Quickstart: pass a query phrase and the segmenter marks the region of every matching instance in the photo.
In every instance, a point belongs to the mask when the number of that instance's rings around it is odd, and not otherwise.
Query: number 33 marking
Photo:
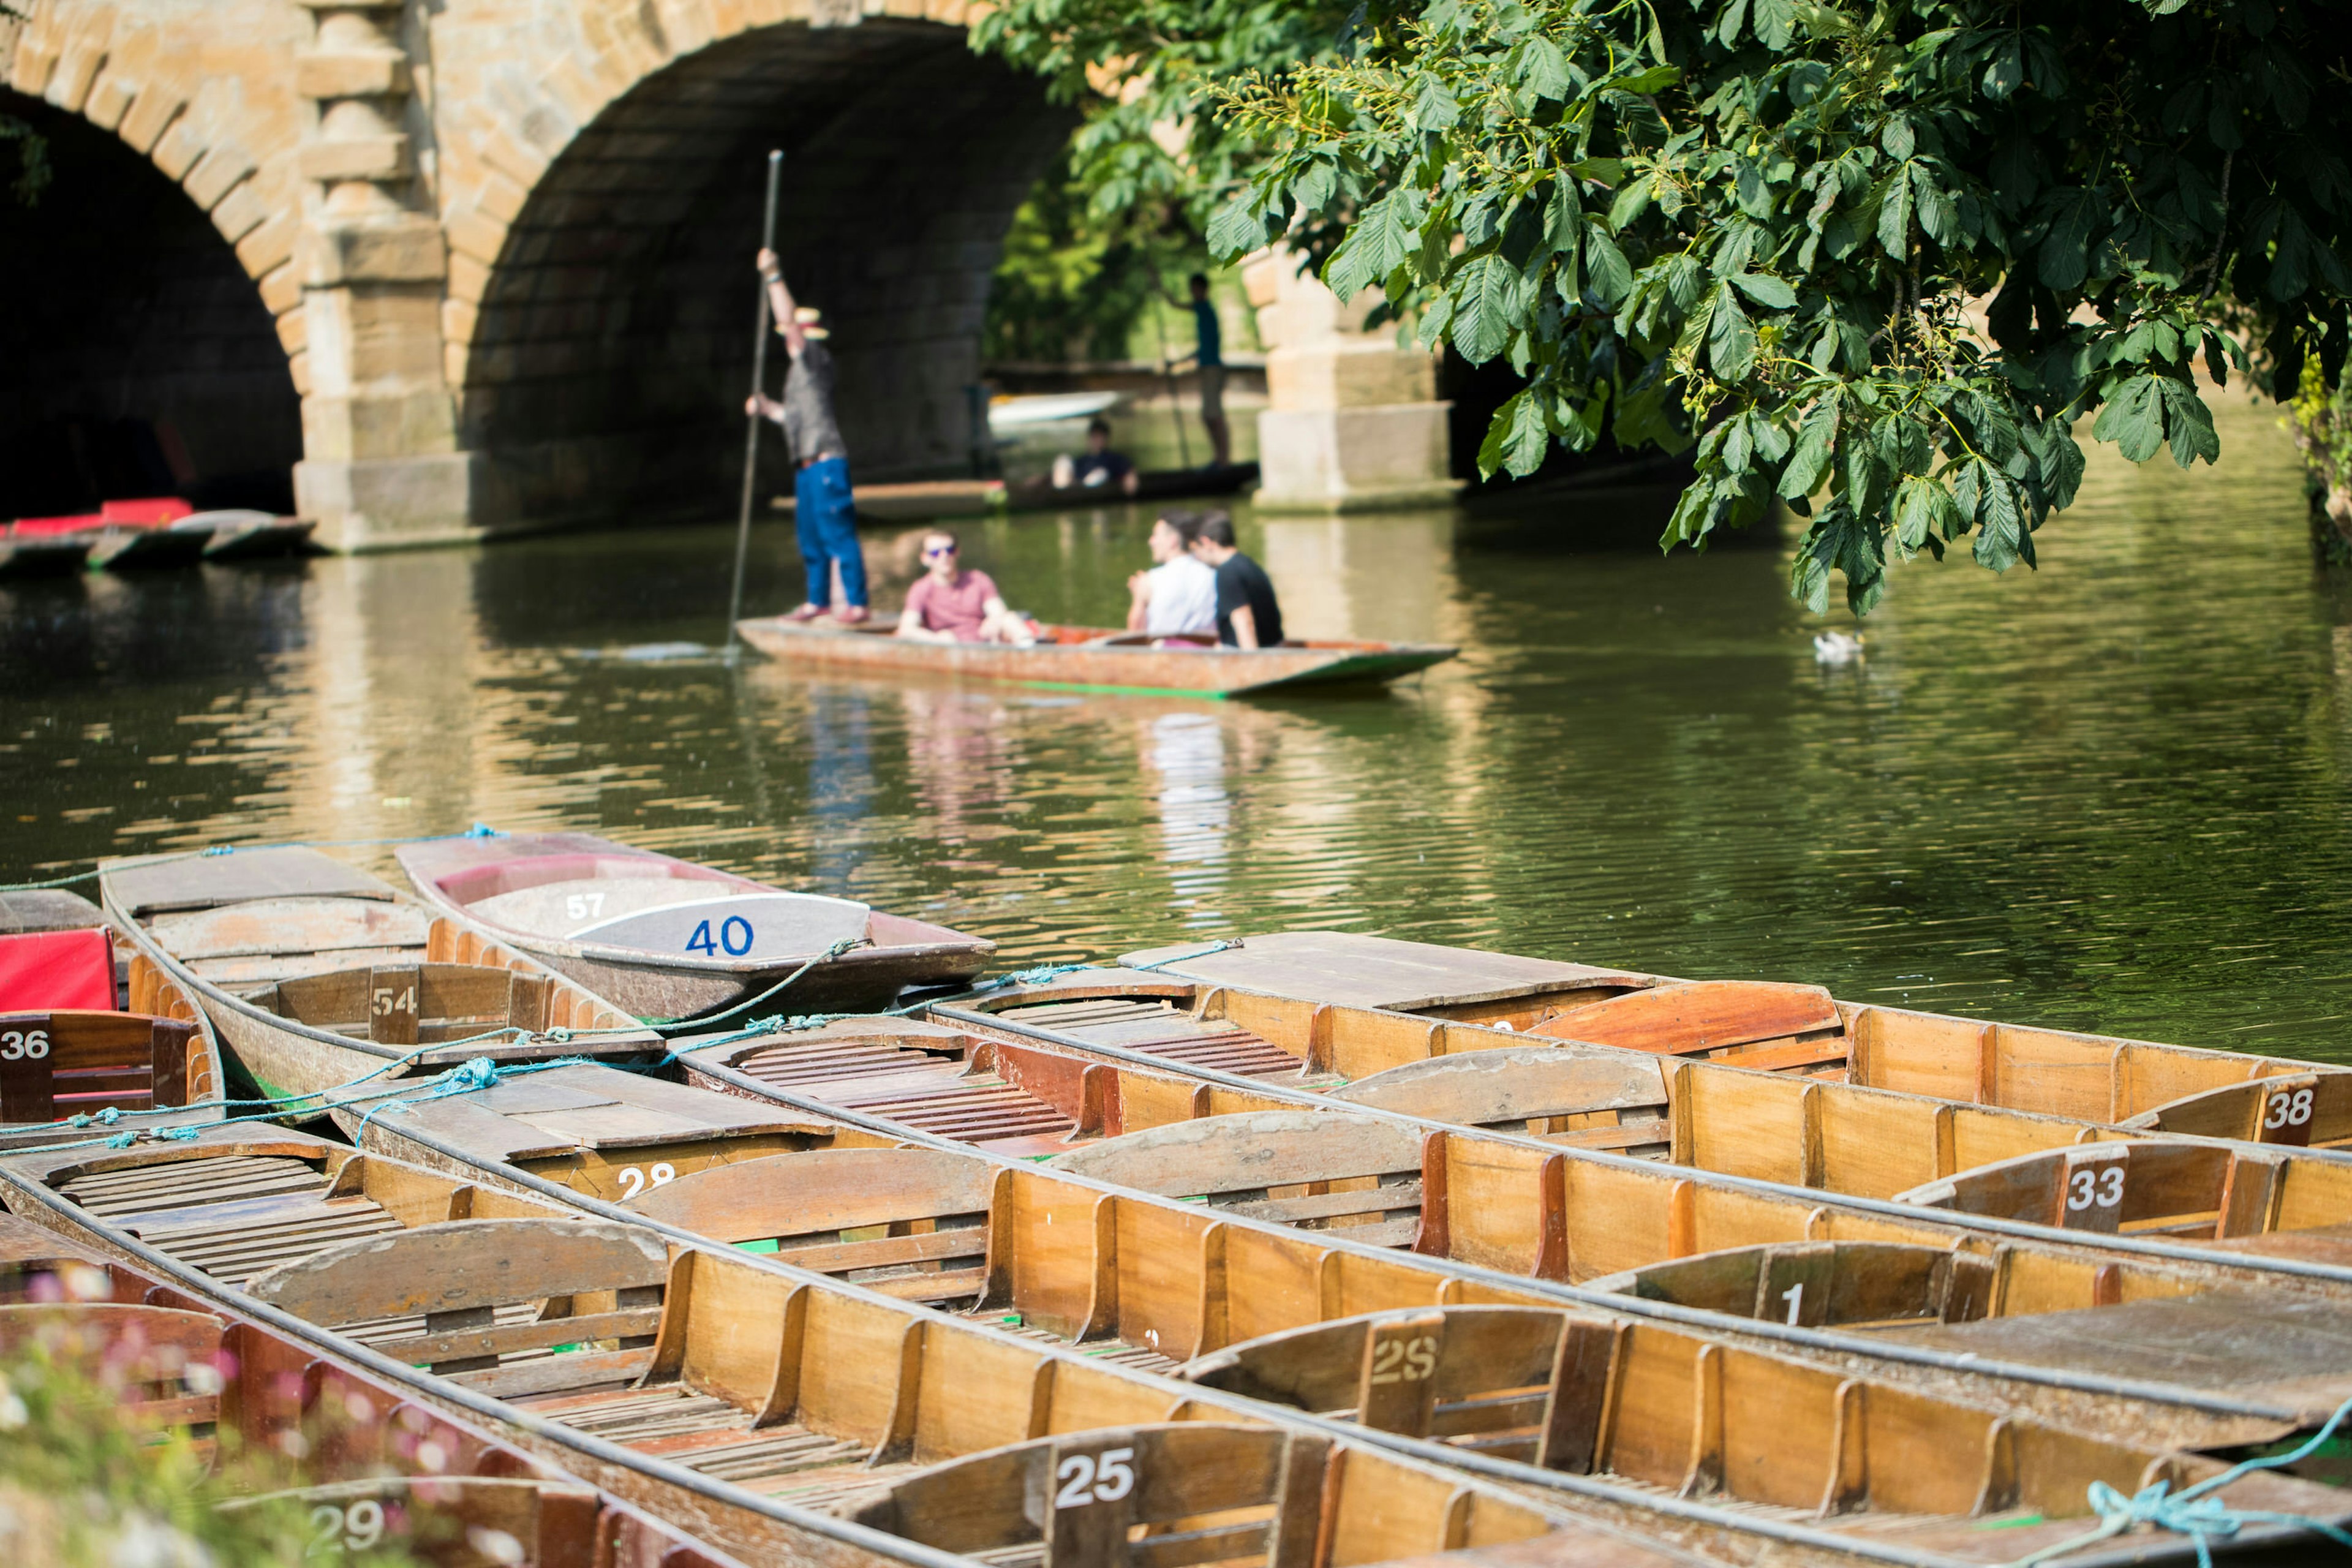
[[[2077,1170],[2072,1177],[2066,1207],[2072,1211],[2117,1207],[2122,1200],[2125,1179],[2125,1166],[2117,1163],[2100,1170]]]

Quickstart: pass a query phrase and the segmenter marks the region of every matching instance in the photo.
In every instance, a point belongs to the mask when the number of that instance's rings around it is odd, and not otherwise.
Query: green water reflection
[[[612,657],[629,645],[715,638],[730,540],[726,529],[544,540],[498,548],[19,588],[1,595],[0,877],[31,878],[85,856],[243,838],[380,838],[493,824],[586,826],[792,885],[856,897],[992,935],[1017,960],[1061,959],[1178,938],[1311,923],[1704,975],[1806,976],[1853,997],[2352,1060],[2352,593],[2310,565],[2293,453],[2263,411],[2225,414],[2226,468],[2191,477],[2097,459],[2081,506],[2045,534],[2040,580],[1957,566],[1900,570],[1859,667],[1824,671],[1810,649],[1814,621],[1785,597],[1785,547],[1676,556],[1559,544],[1657,505],[1655,496],[1589,497],[1551,519],[1244,520],[1300,631],[1456,641],[1465,657],[1390,697],[1229,706],[801,679],[773,667]],[[1041,616],[1115,620],[1149,517],[1116,510],[971,526],[968,555]],[[760,531],[751,603],[778,608],[797,595],[786,531]],[[887,597],[913,574],[912,539],[887,528],[868,537]]]

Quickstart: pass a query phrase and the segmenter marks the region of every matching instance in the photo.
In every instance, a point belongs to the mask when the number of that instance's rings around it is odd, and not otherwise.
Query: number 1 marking
[[[1786,1322],[1789,1326],[1798,1326],[1804,1287],[1803,1282],[1800,1281],[1782,1293],[1780,1299],[1788,1304]]]

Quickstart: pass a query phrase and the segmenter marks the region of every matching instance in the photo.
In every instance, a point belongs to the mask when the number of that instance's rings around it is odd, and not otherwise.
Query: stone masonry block
[[[478,140],[477,147],[483,163],[527,190],[535,185],[547,170],[550,161],[545,154],[524,143],[501,126]]]
[[[391,219],[346,224],[314,218],[298,240],[298,258],[307,287],[329,288],[355,283],[414,283],[440,281],[447,273],[446,249],[438,226],[424,215],[405,214]]]
[[[314,142],[300,148],[296,163],[302,179],[329,183],[346,181],[391,181],[407,178],[413,171],[410,140],[404,132],[347,138]]]
[[[82,109],[84,117],[104,129],[112,130],[119,124],[145,83],[155,72],[160,33],[156,26],[142,26],[119,27],[104,63]]]
[[[270,216],[268,205],[259,194],[257,180],[247,179],[237,184],[211,209],[210,216],[217,231],[233,246],[266,223]]]
[[[697,52],[713,41],[715,35],[714,24],[707,0],[668,0],[660,8],[661,20],[673,54],[682,56]]]
[[[157,167],[174,181],[182,179],[207,149],[210,135],[198,126],[194,113],[187,112],[180,115],[155,145],[151,155]]]
[[[490,273],[489,266],[463,253],[452,253],[448,262],[448,296],[453,300],[477,305],[487,294]]]
[[[393,50],[352,50],[297,55],[294,63],[294,89],[299,96],[314,100],[378,96],[406,96],[412,89],[410,65],[405,56]]]
[[[520,217],[528,199],[525,191],[509,179],[493,173],[485,183],[477,204],[485,214],[501,223],[510,226]]]
[[[116,130],[118,134],[131,146],[144,154],[151,152],[187,103],[187,94],[167,79],[159,79],[143,86]]]
[[[289,261],[272,269],[259,280],[259,292],[263,302],[274,316],[282,316],[288,311],[299,310],[302,303],[302,288],[298,268]]]
[[[310,390],[310,369],[307,353],[296,353],[288,359],[288,369],[298,396],[308,396]]]
[[[235,142],[222,142],[211,146],[181,181],[184,189],[200,209],[210,212],[235,185],[255,172],[255,162]]]
[[[307,313],[300,310],[294,310],[277,316],[275,326],[279,341],[289,355],[303,352],[307,346]]]
[[[114,15],[110,7],[83,13],[59,53],[58,63],[51,74],[43,96],[51,103],[70,112],[79,112],[100,69],[103,67],[113,29]]]
[[[590,124],[616,94],[589,74],[578,59],[567,55],[557,58],[541,78],[542,88],[577,127]]]
[[[446,217],[444,226],[451,252],[493,265],[504,250],[509,230],[508,226],[472,210],[458,210]]]
[[[473,302],[457,300],[446,300],[441,306],[442,332],[445,343],[452,346],[470,344],[474,339],[478,320],[478,307]],[[457,379],[453,378],[450,384],[458,384]]]
[[[58,50],[53,43],[37,37],[34,29],[28,27],[17,41],[10,67],[9,82],[16,89],[32,97],[43,97],[58,59]]]
[[[249,277],[266,277],[279,268],[292,258],[300,224],[299,212],[289,207],[274,214],[236,243],[236,255]]]

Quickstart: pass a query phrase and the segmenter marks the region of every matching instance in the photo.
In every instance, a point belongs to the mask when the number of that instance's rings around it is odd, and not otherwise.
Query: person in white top
[[[1191,512],[1164,513],[1154,524],[1148,542],[1157,566],[1133,574],[1129,581],[1131,597],[1126,629],[1159,638],[1186,635],[1215,636],[1216,594],[1214,572],[1192,555],[1189,548],[1197,521]]]

